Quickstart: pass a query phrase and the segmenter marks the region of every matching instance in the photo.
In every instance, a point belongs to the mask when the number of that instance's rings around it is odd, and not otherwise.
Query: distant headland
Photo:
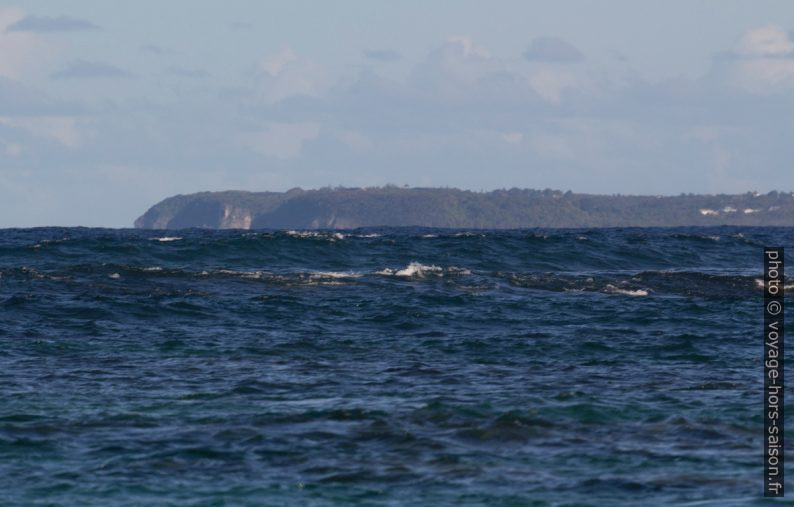
[[[762,226],[794,226],[794,193],[783,192],[707,195],[683,194],[676,196],[624,195],[595,195],[552,190],[510,189],[478,192],[447,188],[414,188],[385,186],[366,188],[326,188],[314,190],[292,189],[285,192],[251,192],[239,191],[205,192],[170,197],[153,206],[134,222],[135,228],[152,229],[207,228],[214,229],[258,229],[262,228],[317,229],[342,229],[383,226],[418,226],[448,228],[489,228],[494,229],[548,227],[605,227],[638,226],[643,227],[733,225]]]

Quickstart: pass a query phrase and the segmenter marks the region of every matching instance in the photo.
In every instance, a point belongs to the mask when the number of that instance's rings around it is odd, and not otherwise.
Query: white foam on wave
[[[333,233],[329,233],[314,231],[293,230],[289,230],[285,232],[288,236],[302,238],[321,238],[335,240],[340,240],[344,239],[347,235],[337,232]]]
[[[240,271],[224,269],[220,269],[213,272],[213,274],[228,275],[236,276],[241,278],[250,279],[258,279],[262,278],[264,273],[261,271]],[[205,271],[201,271],[201,275],[206,275],[210,274]]]
[[[71,238],[65,237],[64,238],[54,239],[43,239],[36,243],[37,244],[32,245],[32,248],[40,248],[45,245],[52,243],[57,243],[67,241]]]
[[[121,278],[121,275],[118,273],[113,273],[107,276],[112,279],[116,279],[116,280]]]
[[[289,230],[285,232],[289,236],[293,237],[306,238],[319,237],[323,236],[319,233],[314,231],[307,231]]]
[[[416,262],[411,262],[409,265],[402,269],[395,272],[394,274],[397,276],[404,276],[408,277],[413,276],[423,276],[429,273],[436,273],[444,271],[441,267],[433,265],[424,265],[420,263]]]
[[[642,289],[633,290],[625,289],[621,289],[610,284],[605,287],[605,291],[609,293],[619,294],[637,297],[647,296],[649,294],[648,290]]]
[[[324,272],[313,272],[308,275],[312,278],[319,279],[326,278],[341,279],[354,278],[358,278],[362,276],[360,273],[346,272],[338,272],[332,271]]]
[[[756,288],[761,289],[761,290],[765,289],[765,283],[763,278],[756,278],[754,280]],[[784,285],[783,287],[784,291],[789,291],[793,289],[794,289],[794,284],[790,284],[788,285]]]
[[[163,270],[163,268],[158,266],[153,266],[151,267],[145,267],[144,266],[143,271],[148,272],[158,272]]]
[[[166,237],[149,238],[152,240],[162,242],[168,242],[181,240],[183,239],[182,237],[172,236],[164,236]]]
[[[376,274],[407,277],[418,276],[424,276],[429,273],[439,273],[443,271],[441,267],[433,265],[426,265],[416,262],[410,262],[405,268],[397,269],[386,268],[380,271],[376,272]]]
[[[199,275],[203,276],[216,275],[231,276],[248,280],[260,280],[279,283],[306,285],[341,285],[347,280],[363,277],[363,273],[334,271],[305,271],[276,273],[268,271],[255,270],[249,271],[242,271],[226,269],[218,269],[210,272],[202,271]]]
[[[468,275],[472,272],[465,268],[454,266],[444,268],[434,265],[425,265],[418,262],[411,262],[406,267],[399,269],[386,268],[380,271],[375,272],[375,274],[392,276],[409,277],[423,277],[431,274],[436,275],[443,275],[444,273],[460,275]]]

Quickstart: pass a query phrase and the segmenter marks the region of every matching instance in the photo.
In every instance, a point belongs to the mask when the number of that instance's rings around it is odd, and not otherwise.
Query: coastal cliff
[[[404,188],[387,186],[370,188],[328,188],[316,190],[293,189],[286,192],[249,192],[239,191],[207,192],[169,197],[153,206],[134,222],[136,228],[153,229],[209,228],[214,229],[259,229],[263,228],[318,229],[341,229],[382,226],[417,226],[451,228],[606,227],[631,226],[710,226],[717,225],[794,226],[794,193],[782,192],[709,195],[682,194],[678,196],[644,196],[580,194],[555,190],[516,189],[476,192],[444,188]]]

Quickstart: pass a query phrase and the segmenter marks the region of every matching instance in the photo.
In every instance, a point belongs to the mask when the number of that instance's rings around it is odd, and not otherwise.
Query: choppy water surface
[[[793,229],[737,228],[484,231],[373,229],[339,232],[147,231],[50,228],[0,230],[0,504],[142,505],[164,503],[198,505],[318,505],[352,503],[371,505],[643,505],[665,504],[720,505],[761,503],[762,299],[762,246],[794,244]]]

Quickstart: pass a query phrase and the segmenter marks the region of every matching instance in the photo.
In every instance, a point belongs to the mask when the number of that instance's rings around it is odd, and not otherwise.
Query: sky
[[[167,196],[212,190],[281,191],[296,187],[403,185],[456,187],[478,191],[517,187],[611,194],[743,193],[794,190],[794,12],[791,1],[682,0],[428,1],[162,1],[110,2],[102,0],[0,2],[0,227],[75,226],[127,227],[150,206]]]

